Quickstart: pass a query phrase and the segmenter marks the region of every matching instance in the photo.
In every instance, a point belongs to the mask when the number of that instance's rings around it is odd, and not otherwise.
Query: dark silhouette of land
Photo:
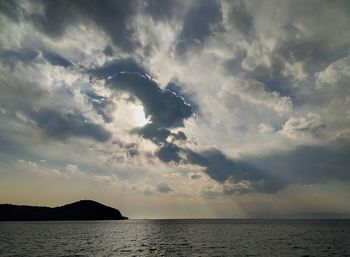
[[[70,220],[123,220],[129,218],[122,216],[119,210],[113,208],[91,200],[83,200],[55,208],[46,207],[25,206],[6,204],[0,204],[0,221],[47,221]]]

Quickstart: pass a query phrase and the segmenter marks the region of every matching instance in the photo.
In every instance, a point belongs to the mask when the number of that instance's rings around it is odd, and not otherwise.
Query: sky
[[[178,0],[121,1],[103,0],[13,1],[1,0],[0,8],[0,203],[57,206],[83,199],[91,199],[117,208],[129,218],[248,218],[271,217],[350,217],[350,1],[302,1],[272,0],[250,1]]]

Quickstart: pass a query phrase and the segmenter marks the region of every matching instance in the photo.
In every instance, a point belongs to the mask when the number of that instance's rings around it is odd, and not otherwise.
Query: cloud
[[[226,182],[233,182],[232,186],[229,191],[227,187],[225,194],[257,192],[262,192],[269,193],[278,191],[285,186],[283,181],[277,178],[272,177],[267,173],[260,169],[240,160],[235,161],[228,157],[217,149],[213,148],[200,152],[188,151],[186,161],[192,164],[196,164],[205,168],[204,172],[212,179],[223,184]]]
[[[4,50],[0,49],[0,54],[1,62],[5,65],[14,68],[17,62],[28,63],[30,63],[34,61],[34,59],[41,55],[46,60],[52,65],[61,66],[66,68],[73,65],[72,64],[72,63],[57,53],[50,51],[47,50],[37,51],[27,48],[19,48],[21,49],[11,50],[13,49]]]
[[[234,87],[231,85],[226,85],[224,89],[228,94],[228,99],[230,95],[237,96],[244,101],[269,109],[271,109],[281,115],[285,114],[291,111],[293,104],[292,100],[287,96],[282,96],[276,91],[270,92],[267,86],[263,83],[259,81],[251,79],[236,79],[236,78],[232,80]]]
[[[1,49],[0,52],[0,56],[1,60],[0,60],[3,64],[12,68],[13,68],[17,61],[20,61],[26,63],[33,61],[33,59],[37,57],[38,53],[37,52],[30,49],[22,48],[21,49],[11,50],[12,49],[5,50]]]
[[[236,192],[274,192],[280,189],[284,186],[282,182],[277,179],[275,180],[257,168],[242,162],[236,162],[229,158],[219,150],[213,149],[200,152],[196,152],[188,148],[181,147],[176,144],[165,141],[172,135],[176,140],[179,136],[184,139],[187,139],[183,132],[174,133],[169,129],[183,126],[183,121],[191,116],[193,112],[190,104],[186,103],[184,98],[179,96],[174,92],[170,90],[173,87],[167,87],[163,91],[154,80],[150,79],[147,75],[143,75],[138,72],[122,72],[118,73],[111,78],[107,79],[106,84],[115,90],[127,92],[134,96],[140,101],[144,108],[146,116],[151,116],[151,122],[140,128],[133,129],[133,132],[139,133],[145,138],[150,140],[160,146],[155,155],[162,161],[166,163],[172,162],[176,164],[184,163],[193,164],[204,167],[204,171],[212,179],[221,183],[228,181],[234,181],[236,188],[227,189],[225,194]],[[138,68],[138,66],[131,65],[131,69]],[[273,108],[277,108],[275,103]],[[244,187],[241,186],[246,183]],[[257,90],[251,90],[252,92]]]
[[[171,135],[171,133],[169,129],[163,127],[159,127],[158,124],[149,123],[144,126],[140,128],[136,128],[131,131],[141,135],[142,135],[143,138],[148,139],[157,144],[160,145],[165,142],[167,138]]]
[[[228,22],[233,24],[234,28],[235,28],[241,33],[245,36],[250,37],[254,34],[254,23],[253,16],[247,11],[246,2],[241,1],[237,1],[232,4],[231,8],[229,8],[228,17]]]
[[[125,1],[112,1],[108,0],[102,2],[94,0],[87,1],[80,1],[80,0],[72,2],[63,0],[55,2],[43,0],[39,3],[33,2],[33,6],[41,5],[44,13],[40,14],[35,13],[30,15],[30,19],[37,28],[49,36],[55,38],[62,38],[68,28],[79,24],[90,23],[103,30],[111,39],[113,43],[125,51],[132,51],[137,47],[138,43],[134,36],[133,20],[131,18],[135,12],[135,7],[138,3],[134,1],[123,2]]]
[[[346,130],[342,130],[337,133],[336,134],[332,140],[332,143],[341,148],[344,147],[345,149],[350,142],[350,129],[344,129]]]
[[[31,113],[31,117],[36,123],[41,130],[47,135],[54,138],[62,139],[66,139],[70,137],[85,137],[92,138],[99,141],[104,142],[108,140],[111,136],[110,132],[109,132],[99,125],[97,125],[89,121],[81,114],[76,112],[74,113],[62,113],[52,110],[48,109],[44,109],[37,112]]]
[[[181,97],[174,92],[169,90],[162,90],[155,81],[146,76],[139,73],[131,72],[121,72],[107,80],[107,85],[114,89],[128,92],[140,100],[144,108],[146,116],[151,116],[152,123],[157,124],[160,128],[161,126],[168,127],[179,127],[183,126],[184,119],[188,118],[193,114],[191,106]]]
[[[149,77],[145,72],[145,70],[132,59],[126,59],[124,60],[115,60],[102,66],[103,67],[94,69],[91,73],[95,75],[99,78],[107,78],[106,85],[115,90],[129,93],[132,97],[136,97],[142,104],[145,115],[149,122],[142,127],[132,129],[130,132],[140,134],[144,138],[150,140],[159,146],[156,155],[160,160],[166,163],[173,162],[178,164],[181,160],[179,153],[182,149],[173,143],[175,141],[185,141],[187,138],[183,131],[173,132],[170,129],[184,126],[184,120],[193,115],[194,111],[191,105],[181,94],[181,89],[173,82],[169,83],[164,89],[161,89],[157,82]],[[167,139],[173,140],[171,144]]]
[[[0,88],[2,92],[0,98],[2,108],[6,108],[11,114],[20,113],[23,120],[29,125],[34,122],[47,136],[58,139],[66,139],[72,137],[80,137],[91,138],[103,142],[107,141],[112,135],[107,130],[82,114],[82,111],[77,108],[78,104],[74,103],[73,91],[61,85],[50,76],[50,72],[55,72],[55,66],[50,63],[38,63],[32,63],[28,66],[24,66],[20,63],[16,63],[11,74],[7,73],[8,67],[1,67],[0,72],[5,75],[2,76]],[[50,77],[53,81],[46,81],[46,77]]]
[[[99,95],[95,92],[91,90],[87,90],[83,92],[86,97],[87,97],[89,102],[98,114],[102,116],[103,120],[108,123],[112,122],[113,118],[112,114],[114,109],[115,105],[111,100],[106,97]]]
[[[184,132],[180,131],[176,133],[172,133],[171,135],[172,135],[174,140],[183,141],[187,140],[187,138]]]
[[[275,130],[274,129],[271,125],[263,123],[260,123],[258,127],[260,133],[271,133]]]
[[[79,176],[83,175],[83,173],[79,168],[77,165],[71,164],[67,164],[69,165],[66,165],[65,169],[67,177],[68,176]]]
[[[216,149],[212,149],[199,153],[191,151],[188,154],[187,159],[190,163],[195,164],[202,166],[206,168],[205,172],[213,179],[220,182],[223,182],[231,177],[236,170],[236,165],[234,161],[226,157],[223,153]]]
[[[137,72],[141,74],[143,74],[147,73],[146,69],[137,63],[137,61],[131,58],[126,58],[128,59],[115,59],[104,64],[100,67],[94,68],[89,70],[88,72],[94,76],[95,76],[100,79],[106,79],[110,77],[115,75],[120,72]]]
[[[169,186],[169,185],[163,182],[163,183],[158,184],[156,187],[157,191],[160,193],[164,193],[166,194],[172,191],[173,191]]]
[[[201,166],[205,168],[204,172],[212,178],[222,184],[222,190],[208,191],[204,194],[217,197],[221,195],[226,195],[250,193],[275,193],[291,185],[310,185],[324,183],[335,180],[350,181],[350,176],[348,169],[350,163],[346,153],[349,151],[350,141],[348,135],[348,130],[336,136],[331,145],[318,145],[314,146],[304,145],[297,146],[295,149],[257,156],[245,156],[235,161],[229,158],[216,149],[197,153],[190,153],[187,158],[190,163]],[[341,137],[341,143],[338,141]]]
[[[269,193],[273,193],[280,190],[287,185],[286,182],[281,179],[272,176],[268,173],[241,160],[234,161],[219,150],[214,148],[199,152],[196,152],[187,148],[183,148],[171,143],[167,143],[159,149],[156,155],[162,161],[166,163],[173,162],[177,164],[188,165],[188,164],[200,166],[204,168],[204,173],[208,175],[211,179],[220,183],[224,189],[219,195],[226,195],[258,192]],[[198,179],[202,176],[199,174],[191,174],[191,179]]]
[[[113,77],[107,80],[107,85],[116,90],[119,90],[127,92],[136,97],[141,103],[144,109],[146,117],[150,118],[150,123],[147,124],[140,128],[134,128],[132,132],[142,135],[143,138],[150,140],[161,148],[156,153],[157,158],[166,163],[173,162],[178,164],[181,160],[179,153],[182,149],[175,144],[167,142],[167,139],[171,137],[173,141],[182,141],[187,139],[186,135],[182,131],[176,132],[172,132],[171,129],[184,126],[184,120],[193,115],[193,111],[191,105],[181,96],[170,89],[175,86],[174,82],[172,87],[169,86],[162,90],[156,82],[146,75],[142,75],[137,72],[120,72]]]
[[[66,171],[74,173],[75,172],[79,170],[78,166],[73,164],[68,164],[65,168]]]
[[[221,5],[219,1],[211,0],[206,0],[202,1],[194,1],[192,6],[186,14],[183,26],[176,43],[175,50],[178,55],[184,55],[190,49],[195,48],[202,45],[206,39],[210,36],[219,25],[222,20],[222,14]]]
[[[151,140],[154,143],[158,145],[163,145],[164,143],[167,144],[167,139],[174,141],[184,141],[187,139],[186,135],[182,132],[180,131],[176,133],[171,132],[170,130],[164,127],[159,127],[158,124],[150,123],[147,124],[140,128],[135,128],[130,132],[136,133],[142,135],[143,138]]]
[[[343,181],[350,181],[350,176],[348,169],[350,163],[347,154],[350,145],[348,140],[341,145],[332,146],[326,145],[319,145],[315,146],[303,145],[299,146],[292,150],[284,151],[276,154],[270,154],[259,157],[253,157],[246,159],[246,161],[269,172],[274,177],[279,178],[284,181],[286,185],[296,184],[305,185],[324,183],[335,179]]]
[[[183,8],[184,3],[180,1],[166,0],[150,0],[145,2],[145,6],[144,10],[156,21],[169,20],[176,18],[175,14],[180,14]]]
[[[0,97],[1,107],[11,111],[22,110],[31,110],[40,103],[42,99],[49,96],[49,89],[45,88],[41,83],[42,75],[39,71],[39,67],[25,69],[21,64],[16,64],[12,68],[7,66],[3,67],[2,65],[0,68],[0,88],[1,92]],[[20,68],[16,69],[17,65],[21,66]],[[33,76],[33,73],[36,73],[36,76]]]
[[[182,159],[179,154],[184,149],[182,149],[175,144],[171,143],[165,143],[158,151],[156,154],[158,158],[162,161],[166,163],[172,162],[172,161],[178,164]]]
[[[144,109],[145,115],[150,122],[142,127],[133,129],[132,132],[140,134],[143,138],[148,139],[159,145],[163,145],[164,149],[161,149],[158,153],[161,159],[170,161],[169,157],[165,157],[169,154],[169,146],[166,142],[166,139],[170,136],[172,136],[173,140],[186,140],[186,135],[182,132],[173,133],[170,129],[184,126],[184,120],[192,116],[194,114],[191,106],[184,98],[168,88],[162,90],[159,86],[156,81],[152,80],[149,76],[141,74],[137,72],[119,72],[114,77],[107,79],[107,85],[113,89],[126,92],[137,98],[141,103]],[[179,159],[175,158],[177,163]],[[172,158],[175,154],[171,154]]]
[[[316,78],[316,87],[320,89],[327,87],[333,87],[343,85],[347,85],[350,77],[350,57],[348,56],[330,64],[326,69],[322,71],[315,74]]]
[[[58,54],[54,52],[46,51],[44,51],[43,54],[44,58],[49,61],[52,65],[61,66],[66,68],[73,65],[72,64],[72,63],[63,57]]]
[[[196,174],[190,174],[190,176],[189,177],[194,180],[200,179],[202,176],[200,174],[194,173]]]
[[[19,20],[23,15],[24,10],[19,1],[1,1],[0,4],[0,12],[1,12],[9,18],[17,22],[19,21]]]
[[[319,4],[311,0],[307,3],[299,2],[293,5],[287,1],[276,3],[272,1],[262,1],[258,3],[238,1],[234,2],[225,2],[225,9],[228,13],[227,18],[224,23],[225,27],[233,36],[224,35],[238,43],[229,45],[232,50],[227,52],[234,56],[237,52],[241,52],[243,57],[235,58],[234,67],[227,67],[236,74],[244,73],[247,77],[252,78],[264,83],[269,90],[278,92],[281,96],[289,96],[293,101],[299,99],[301,91],[305,93],[307,87],[312,87],[314,73],[323,69],[333,62],[347,54],[349,50],[348,40],[349,34],[346,28],[349,23],[349,17],[345,14],[348,4],[344,1],[333,3],[323,2]],[[341,31],[342,36],[338,40],[334,40],[328,36],[335,29]],[[234,32],[245,27],[245,34]],[[237,28],[240,23],[244,25]],[[232,66],[232,62],[228,64]]]
[[[308,113],[306,117],[297,117],[299,118],[292,117],[285,123],[279,133],[284,136],[291,139],[298,141],[308,140],[320,137],[326,127],[324,123],[322,123],[321,118],[318,114]]]

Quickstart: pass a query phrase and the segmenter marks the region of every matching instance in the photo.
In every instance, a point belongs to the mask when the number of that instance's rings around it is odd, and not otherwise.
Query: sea
[[[350,220],[284,220],[218,219],[202,220],[134,220],[112,221],[73,221],[47,222],[0,222],[0,256],[17,256],[21,257],[34,256],[131,256],[268,256],[313,256],[317,257],[328,256],[350,256]]]

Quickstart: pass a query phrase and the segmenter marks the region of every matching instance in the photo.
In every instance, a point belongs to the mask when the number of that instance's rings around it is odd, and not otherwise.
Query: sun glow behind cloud
[[[147,124],[147,123],[151,123],[150,117],[146,117],[143,106],[141,105],[136,105],[133,112],[133,119],[135,122],[136,126],[143,126]]]

